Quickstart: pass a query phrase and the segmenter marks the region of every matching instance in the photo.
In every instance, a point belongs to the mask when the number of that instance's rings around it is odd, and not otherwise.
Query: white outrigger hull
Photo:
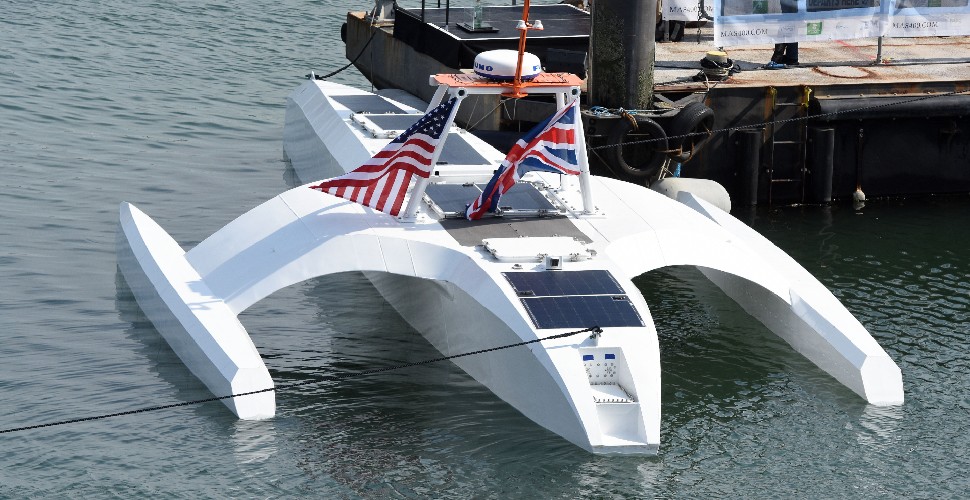
[[[640,186],[584,173],[579,182],[552,174],[531,172],[527,178],[560,207],[560,217],[520,224],[512,229],[534,231],[529,238],[494,237],[468,243],[460,231],[477,229],[472,221],[457,229],[432,208],[433,200],[422,199],[413,219],[397,218],[302,186],[289,190],[246,213],[186,253],[154,221],[130,204],[122,204],[118,262],[141,307],[189,368],[217,397],[270,389],[273,381],[236,315],[276,290],[310,278],[344,271],[362,271],[401,315],[446,357],[580,329],[543,325],[526,303],[532,298],[514,285],[514,278],[556,278],[592,273],[609,278],[611,292],[587,292],[622,302],[636,315],[633,322],[605,328],[600,336],[577,335],[453,360],[459,367],[535,422],[583,448],[598,453],[656,453],[660,440],[660,360],[656,331],[647,305],[630,279],[651,270],[676,265],[695,265],[743,307],[828,373],[874,405],[902,404],[903,394],[900,370],[858,321],[818,281],[781,250],[725,212],[688,193],[680,193],[678,202]],[[370,95],[344,86],[311,80],[295,91],[288,100],[284,147],[299,177],[305,181],[350,171],[372,155],[390,140],[363,126],[342,96]],[[447,184],[486,180],[504,156],[470,135],[453,130],[481,156],[478,164],[442,166],[431,181]],[[276,412],[273,391],[223,399],[240,418],[267,418]],[[546,266],[541,256],[566,255],[560,271]],[[585,209],[590,191],[596,195],[596,210]],[[561,230],[567,223],[574,236],[543,233]],[[408,112],[416,110],[388,101],[382,104]],[[558,94],[560,105],[571,86]]]

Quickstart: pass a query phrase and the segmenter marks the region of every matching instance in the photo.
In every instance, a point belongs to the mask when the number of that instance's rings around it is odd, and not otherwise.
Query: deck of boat
[[[906,89],[911,85],[932,83],[953,86],[955,90],[970,90],[970,36],[947,37],[884,38],[882,42],[881,62],[876,62],[879,40],[874,38],[799,43],[799,66],[781,70],[769,70],[761,68],[770,60],[773,46],[765,44],[724,48],[728,55],[742,70],[717,85],[731,87],[753,87],[806,85],[814,87],[833,85],[861,86],[890,83]],[[659,89],[703,90],[707,85],[690,80],[701,70],[699,62],[709,50],[715,50],[712,22],[700,28],[687,28],[684,38],[679,42],[657,43],[656,48],[655,82]]]

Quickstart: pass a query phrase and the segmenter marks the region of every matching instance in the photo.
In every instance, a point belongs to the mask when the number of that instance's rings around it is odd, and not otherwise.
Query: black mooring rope
[[[277,390],[281,390],[321,383],[334,380],[342,380],[435,363],[448,360],[522,346],[553,339],[563,338],[583,333],[592,332],[596,334],[603,332],[598,326],[539,338],[531,340],[448,356],[444,356],[406,364],[355,372],[342,375],[332,375],[328,378],[323,380],[309,380],[258,390],[164,405],[155,406],[113,413],[26,426],[0,430],[0,434],[11,433],[34,429],[58,426],[70,424],[162,410],[211,402],[237,397],[252,395]]]
[[[320,80],[329,78],[339,73],[348,68],[352,65],[362,56],[373,39],[378,31],[378,29],[373,29],[373,25],[372,27],[373,31],[370,37],[360,51],[356,57],[348,63],[342,67],[325,75],[315,75],[315,79]],[[311,75],[307,75],[308,78]]]

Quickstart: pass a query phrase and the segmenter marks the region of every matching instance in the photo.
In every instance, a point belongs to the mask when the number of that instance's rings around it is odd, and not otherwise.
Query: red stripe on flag
[[[379,210],[387,212],[387,201],[391,192],[394,188],[400,171],[396,170],[391,172],[382,180],[383,184],[380,187],[379,192],[375,193],[376,197],[373,206]]]
[[[411,182],[413,175],[409,172],[401,172],[399,181],[402,187],[398,188],[395,193],[389,213],[392,215],[398,215],[402,207],[404,198],[407,191],[407,187]]]
[[[445,126],[457,100],[452,98],[427,114],[379,152],[356,169],[341,176],[324,181],[310,188],[343,197],[393,215],[397,215],[414,175],[427,179],[433,170],[432,159],[440,143],[440,138],[445,132]]]

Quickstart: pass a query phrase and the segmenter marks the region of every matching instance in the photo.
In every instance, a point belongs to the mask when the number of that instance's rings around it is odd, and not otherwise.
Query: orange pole
[[[522,87],[521,72],[526,42],[527,33],[529,29],[529,10],[530,0],[524,0],[524,5],[522,19],[524,26],[520,31],[520,36],[518,50],[517,63],[512,85],[512,91],[504,95],[517,98],[523,97],[525,94],[521,92]]]

